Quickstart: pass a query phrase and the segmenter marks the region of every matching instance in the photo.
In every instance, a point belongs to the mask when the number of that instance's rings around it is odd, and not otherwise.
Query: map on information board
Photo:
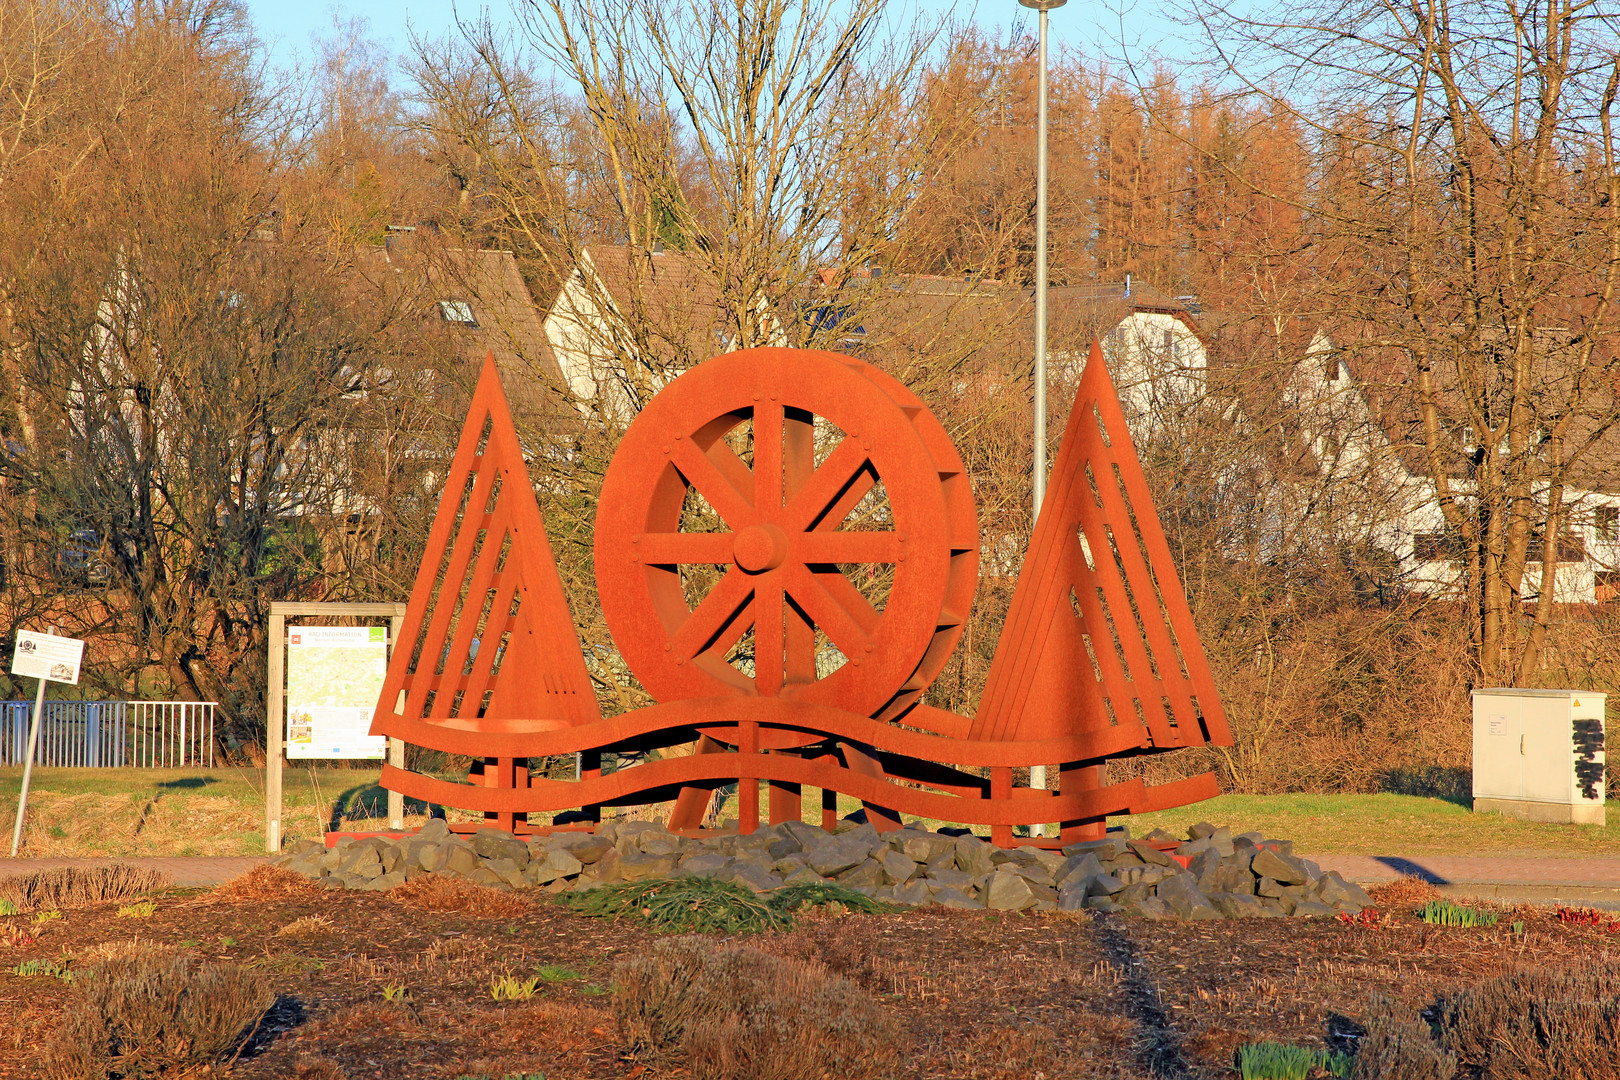
[[[380,759],[385,756],[387,737],[369,735],[373,712],[385,678],[388,658],[386,627],[298,627],[287,630],[287,757]]]

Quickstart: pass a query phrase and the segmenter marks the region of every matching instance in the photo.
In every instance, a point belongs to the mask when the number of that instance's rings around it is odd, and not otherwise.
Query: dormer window
[[[478,324],[470,304],[466,301],[457,299],[442,299],[437,302],[441,315],[445,322],[470,327],[477,327]]]

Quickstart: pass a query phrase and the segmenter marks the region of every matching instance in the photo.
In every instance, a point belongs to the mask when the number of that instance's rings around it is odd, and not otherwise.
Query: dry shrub
[[[1445,1040],[1463,1066],[1478,1069],[1484,1080],[1611,1080],[1620,1075],[1620,975],[1609,961],[1554,971],[1539,970],[1515,972],[1481,983],[1447,1003],[1441,1022]]]
[[[1380,997],[1374,999],[1365,1022],[1365,1033],[1357,1040],[1351,1075],[1354,1080],[1453,1080],[1457,1071],[1457,1061],[1453,1055],[1437,1044],[1427,1024],[1418,1020],[1399,1003]]]
[[[752,948],[718,945],[709,938],[685,937],[657,943],[649,954],[626,959],[615,968],[615,1008],[620,1034],[631,1055],[655,1063],[686,1066],[696,1080],[858,1080],[890,1075],[896,1062],[899,1033],[888,1016],[852,983],[829,974],[823,965],[771,955]]]
[[[322,890],[315,882],[289,869],[261,864],[247,873],[215,886],[210,896],[224,902],[258,902],[312,897]]]
[[[851,917],[820,917],[811,915],[801,918],[793,931],[763,935],[751,944],[760,951],[792,961],[822,965],[833,975],[846,980],[871,993],[887,993],[892,989],[891,980],[879,970],[884,950],[868,920]]]
[[[263,978],[231,964],[202,962],[190,954],[159,949],[101,961],[76,973],[69,998],[58,1025],[41,1049],[44,1071],[51,1080],[105,1080],[114,1076],[134,1080],[179,1076],[227,1066],[244,1041],[250,1036],[275,999]]]
[[[159,871],[127,864],[116,863],[97,867],[63,867],[23,876],[0,878],[0,898],[12,901],[20,911],[57,909],[141,896],[169,887],[172,883],[171,877]]]
[[[1419,876],[1406,874],[1392,881],[1368,887],[1367,891],[1377,907],[1394,911],[1420,908],[1431,901],[1444,898],[1436,886]]]
[[[411,907],[440,911],[455,911],[477,916],[496,917],[510,917],[530,914],[534,908],[530,900],[515,894],[486,887],[463,879],[434,874],[429,874],[411,880],[390,890],[388,895],[396,901]]]

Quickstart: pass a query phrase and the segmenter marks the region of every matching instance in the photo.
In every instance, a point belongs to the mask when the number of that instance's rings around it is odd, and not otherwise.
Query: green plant
[[[144,900],[128,905],[121,906],[117,913],[118,917],[123,918],[130,917],[141,918],[150,917],[155,914],[156,906],[152,900]]]
[[[770,892],[767,902],[772,908],[785,913],[791,913],[807,907],[839,906],[851,912],[870,913],[882,913],[892,909],[888,906],[848,887],[837,883],[807,883],[781,887]]]
[[[536,977],[520,980],[510,974],[491,978],[490,989],[491,998],[496,1001],[525,1001],[533,998],[537,991],[540,979]]]
[[[202,962],[189,954],[148,945],[141,951],[96,963],[77,973],[58,1025],[40,1049],[45,1075],[52,1080],[82,1080],[87,1077],[150,1078],[199,1074],[230,1058],[252,1034],[275,999],[263,978],[232,964]]]
[[[68,966],[67,962],[49,959],[31,959],[19,963],[13,970],[14,974],[24,977],[43,976],[55,977],[65,982],[72,982],[73,975]]]
[[[8,897],[4,897],[0,899],[0,916],[14,916],[20,913],[16,901]]]
[[[1237,1065],[1242,1080],[1306,1080],[1315,1070],[1323,1070],[1335,1077],[1350,1076],[1351,1060],[1349,1056],[1332,1050],[1322,1050],[1268,1041],[1240,1045],[1237,1051]]]
[[[1418,913],[1424,922],[1436,925],[1469,928],[1486,928],[1495,926],[1499,920],[1497,914],[1480,909],[1467,907],[1445,899],[1431,901]]]
[[[601,886],[581,892],[561,894],[560,900],[583,915],[606,918],[641,918],[657,932],[738,934],[789,928],[792,916],[760,899],[743,886],[706,877],[669,879],[654,879]]]
[[[540,966],[537,972],[539,978],[546,982],[560,982],[576,980],[581,977],[579,973],[565,966],[550,964]]]
[[[403,984],[389,984],[382,988],[383,999],[388,1002],[404,1002],[409,1000],[409,991]]]
[[[684,937],[658,942],[648,954],[628,959],[616,966],[614,1007],[621,1035],[631,1055],[656,1066],[684,1067],[695,1080],[872,1080],[893,1074],[899,1039],[891,1017],[858,988],[821,967],[699,937]]]
[[[61,911],[52,909],[40,911],[35,914],[33,921],[37,925],[56,920],[59,920],[63,918]]]
[[[226,935],[221,935],[220,940],[220,944],[222,948],[229,948],[233,947],[237,944],[237,940],[233,937]]]

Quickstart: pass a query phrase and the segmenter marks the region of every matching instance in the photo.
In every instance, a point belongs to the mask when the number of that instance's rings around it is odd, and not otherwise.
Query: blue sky
[[[276,66],[289,67],[310,55],[313,40],[331,32],[335,20],[364,19],[371,38],[386,52],[397,55],[407,50],[412,32],[436,39],[451,29],[458,9],[463,18],[472,18],[487,6],[498,22],[509,21],[510,4],[504,0],[488,5],[474,0],[342,0],[246,0],[255,27]],[[1154,48],[1173,57],[1191,55],[1187,46],[1174,38],[1183,32],[1167,19],[1165,0],[1073,0],[1050,16],[1052,46],[1078,49],[1088,55],[1118,56],[1122,36],[1136,51]],[[1004,34],[1016,21],[1034,33],[1035,14],[1011,0],[966,0],[954,5],[958,19],[970,19],[987,32]],[[894,0],[894,16],[904,21],[943,20],[954,6],[946,0]]]

